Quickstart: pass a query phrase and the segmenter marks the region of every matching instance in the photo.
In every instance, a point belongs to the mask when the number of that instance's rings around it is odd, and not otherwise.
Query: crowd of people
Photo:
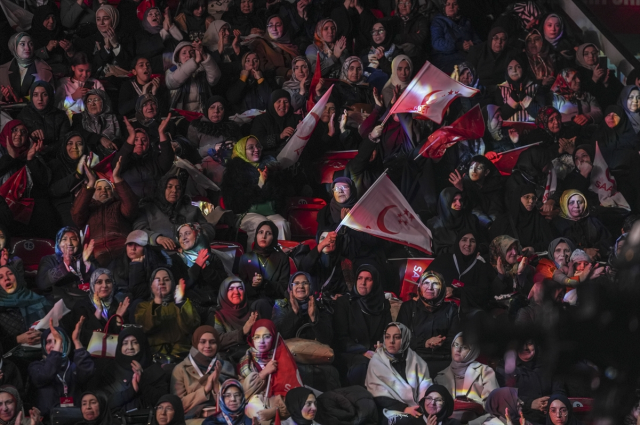
[[[12,186],[0,209],[0,425],[76,424],[233,425],[245,424],[332,425],[580,424],[571,398],[591,399],[607,371],[590,357],[581,358],[561,373],[548,368],[545,343],[530,332],[514,333],[507,351],[484,353],[482,341],[465,325],[492,317],[521,329],[541,327],[555,314],[580,307],[579,288],[589,282],[611,287],[618,283],[621,254],[640,207],[640,73],[622,77],[608,68],[596,44],[583,42],[581,33],[564,15],[542,1],[470,0],[234,0],[230,3],[199,0],[37,0],[24,3],[33,17],[28,31],[11,28],[4,7],[0,13],[1,42],[9,46],[0,50],[0,184]],[[432,261],[408,280],[396,259],[425,257],[419,250],[340,225],[350,211],[385,172],[432,234]],[[388,111],[427,61],[460,83],[478,90],[474,97],[455,99],[446,109],[442,124]],[[482,138],[457,142],[438,159],[417,155],[430,134],[477,107],[481,107],[485,130]],[[330,354],[297,362],[299,387],[273,396],[267,387],[285,367],[273,358],[280,337]],[[315,239],[290,249],[278,242],[293,239],[287,204],[292,197],[321,198],[327,204],[318,211]],[[276,159],[312,107],[333,86],[332,92],[296,165],[285,168]],[[41,258],[35,271],[12,250],[15,240],[47,239],[56,252]],[[324,184],[319,167],[327,151],[358,152]],[[244,254],[235,260],[211,246],[214,241],[238,242]],[[502,154],[523,147],[510,174],[495,167]],[[625,413],[624,424],[640,424],[640,404]],[[68,419],[63,408],[78,407],[81,417]],[[408,283],[410,289],[404,303],[396,297]]]

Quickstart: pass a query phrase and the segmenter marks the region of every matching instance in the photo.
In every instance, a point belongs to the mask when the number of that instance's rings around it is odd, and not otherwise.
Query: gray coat
[[[153,203],[149,203],[142,209],[141,216],[134,222],[134,230],[143,230],[149,235],[151,246],[157,246],[156,239],[160,236],[164,236],[175,240],[177,228],[184,223],[192,223],[196,222],[200,224],[203,231],[209,241],[213,240],[215,236],[214,226],[208,222],[199,208],[194,206],[189,203],[183,203],[178,211],[178,215],[184,217],[185,220],[178,223],[172,223],[169,217]]]

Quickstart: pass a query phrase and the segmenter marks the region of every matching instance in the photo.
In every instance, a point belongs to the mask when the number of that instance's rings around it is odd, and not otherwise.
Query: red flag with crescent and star
[[[295,164],[299,159],[301,154],[312,135],[324,110],[326,104],[333,89],[333,84],[298,126],[295,132],[277,157],[278,161],[283,168],[287,168]]]
[[[471,97],[479,93],[479,90],[467,86],[451,78],[433,65],[427,61],[420,71],[415,76],[389,111],[389,115],[395,113],[414,113],[440,124],[448,107],[453,100],[458,97]]]
[[[437,159],[442,157],[447,149],[459,141],[468,140],[472,140],[480,138],[484,135],[485,129],[484,120],[479,105],[476,105],[470,110],[450,125],[442,127],[431,134],[420,150],[420,155],[429,158]]]
[[[355,205],[351,209],[342,221],[338,229],[343,226],[394,242],[412,247],[431,255],[431,244],[432,236],[431,232],[422,222],[399,190],[384,172],[378,179]]]

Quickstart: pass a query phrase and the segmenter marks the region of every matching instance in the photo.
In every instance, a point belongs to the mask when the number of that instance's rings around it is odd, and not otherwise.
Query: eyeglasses
[[[266,335],[258,336],[260,335],[256,335],[252,337],[253,342],[254,341],[269,341],[273,338],[272,335]]]
[[[550,413],[552,414],[559,413],[561,417],[562,416],[567,416],[568,414],[568,409],[566,408],[561,408],[557,410],[551,409]]]
[[[334,192],[338,192],[343,193],[350,188],[348,187],[350,186],[338,186],[336,185],[333,190]]]
[[[405,1],[404,2],[400,2],[399,1],[398,6],[411,6],[412,3],[409,1]]]
[[[462,345],[458,343],[454,343],[453,346],[455,349],[460,348],[464,350],[470,350],[470,347],[467,345]]]
[[[436,398],[428,397],[426,398],[425,399],[425,403],[430,404],[442,405],[444,402],[445,401],[441,398]]]
[[[236,399],[240,400],[242,398],[242,394],[240,393],[226,393],[222,395],[224,399]]]
[[[377,30],[372,30],[371,33],[372,36],[378,34],[376,35],[381,35],[386,33],[385,29],[379,29]]]
[[[262,150],[262,145],[258,144],[256,145],[250,146],[246,146],[246,150],[252,151],[257,150]]]
[[[507,38],[505,37],[494,36],[492,39],[494,41],[506,42],[507,40]]]
[[[295,287],[296,286],[301,286],[301,285],[305,286],[309,286],[311,284],[307,281],[295,282],[295,281],[291,284]]]
[[[102,99],[97,98],[96,100],[95,98],[93,99],[87,100],[86,104],[93,104],[102,103]]]

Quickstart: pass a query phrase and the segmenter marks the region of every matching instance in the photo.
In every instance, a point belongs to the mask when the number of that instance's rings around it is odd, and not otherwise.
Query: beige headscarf
[[[112,23],[112,27],[114,30],[118,27],[119,21],[119,13],[117,9],[110,5],[102,5],[96,12],[96,16],[99,11],[104,11],[111,19]]]
[[[384,88],[391,85],[395,86],[400,85],[402,89],[405,89],[411,81],[404,83],[399,80],[397,73],[397,69],[400,64],[404,59],[409,65],[410,71],[410,75],[414,74],[413,73],[413,65],[411,60],[408,56],[404,55],[398,55],[393,59],[392,64],[392,73],[390,78],[385,85]]]

